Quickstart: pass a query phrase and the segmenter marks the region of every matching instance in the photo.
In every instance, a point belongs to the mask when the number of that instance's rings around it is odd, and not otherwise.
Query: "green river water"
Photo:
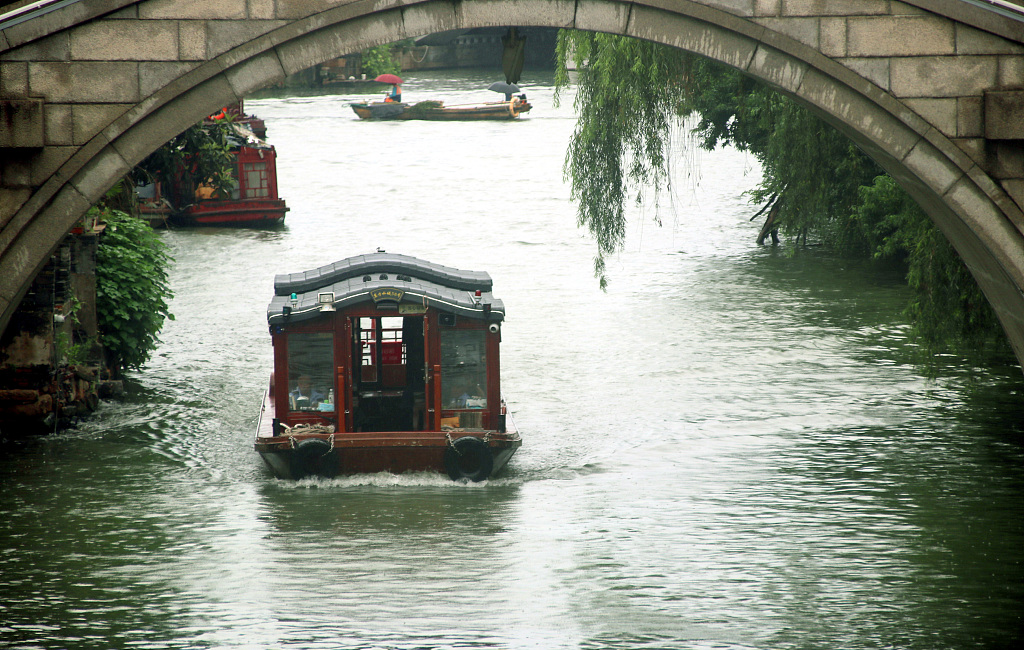
[[[78,428],[5,447],[0,462],[0,648],[302,648],[486,649],[1013,648],[1024,638],[1024,401],[1020,368],[976,369],[953,357],[938,359],[934,377],[917,364],[900,314],[908,294],[898,274],[808,250],[754,245],[758,225],[741,194],[757,181],[757,163],[732,149],[702,154],[689,165],[701,182],[680,178],[659,228],[648,213],[634,215],[625,251],[610,261],[610,290],[601,293],[591,273],[594,243],[578,229],[561,169],[574,118],[570,102],[554,108],[550,83],[525,81],[534,110],[516,123],[360,123],[344,94],[250,100],[246,108],[264,118],[278,152],[281,193],[291,208],[283,229],[195,229],[163,233],[175,259],[173,313],[152,362],[130,377],[126,399],[108,403]],[[466,269],[489,271],[509,313],[503,331],[503,388],[525,442],[502,476],[480,484],[457,484],[436,475],[377,475],[293,482],[274,480],[251,448],[255,421],[273,362],[265,316],[274,274],[304,270],[379,247]],[[484,100],[493,75],[436,73],[406,80],[404,99]]]

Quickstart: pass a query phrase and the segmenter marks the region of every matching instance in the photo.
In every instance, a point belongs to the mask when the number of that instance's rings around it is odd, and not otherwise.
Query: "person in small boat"
[[[393,84],[391,92],[385,97],[385,102],[401,102],[401,88],[399,84]]]
[[[299,406],[302,399],[301,406],[316,407],[325,397],[324,393],[312,387],[311,378],[307,375],[302,375],[298,378],[296,387],[290,394],[293,407]]]

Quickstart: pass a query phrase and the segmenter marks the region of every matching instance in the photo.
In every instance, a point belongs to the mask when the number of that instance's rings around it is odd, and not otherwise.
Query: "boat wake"
[[[475,482],[467,480],[453,481],[446,475],[433,472],[411,472],[400,474],[393,474],[386,472],[371,473],[331,478],[312,476],[295,481],[291,480],[279,480],[271,482],[280,489],[293,490],[326,489],[330,490],[371,487],[376,488],[386,488],[427,487],[447,489],[484,489],[519,485],[523,483],[522,477],[506,476]]]

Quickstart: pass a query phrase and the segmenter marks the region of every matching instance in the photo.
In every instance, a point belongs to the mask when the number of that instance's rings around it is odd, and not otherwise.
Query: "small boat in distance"
[[[444,101],[424,101],[410,104],[399,102],[352,103],[351,107],[361,120],[423,120],[446,121],[503,120],[512,120],[531,110],[532,106],[527,100],[525,94],[514,97],[507,101],[491,102],[445,106]]]
[[[492,295],[492,281],[488,273],[459,270],[399,254],[377,253],[352,257],[310,271],[277,276],[267,315],[274,352],[274,366],[257,425],[254,447],[277,478],[331,477],[357,473],[425,471],[445,472],[454,480],[483,481],[501,470],[522,443],[501,396],[499,364],[500,333],[505,311],[503,303]]]

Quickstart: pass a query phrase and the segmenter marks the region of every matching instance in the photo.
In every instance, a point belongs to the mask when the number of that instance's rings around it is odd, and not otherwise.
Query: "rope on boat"
[[[297,444],[295,436],[298,435],[323,434],[330,434],[331,451],[334,447],[334,424],[315,424],[301,423],[291,427],[282,423],[281,427],[284,429],[292,448],[295,448]]]
[[[448,445],[459,455],[463,455],[462,453],[455,444],[455,440],[451,436],[450,430],[446,430],[445,433]],[[482,439],[483,444],[488,444],[493,431],[487,430]]]

